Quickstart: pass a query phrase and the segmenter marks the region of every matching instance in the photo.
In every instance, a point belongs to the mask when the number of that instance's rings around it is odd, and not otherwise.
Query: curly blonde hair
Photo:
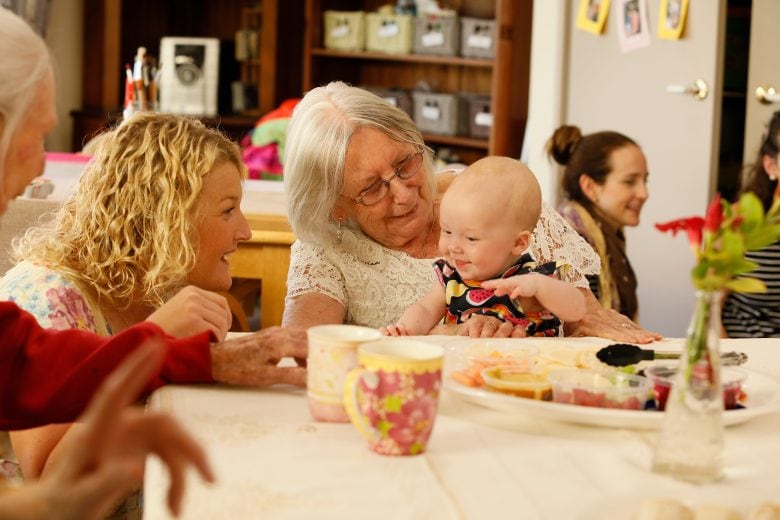
[[[30,230],[15,244],[14,253],[17,260],[27,260],[59,271],[72,280],[93,290],[101,303],[122,309],[133,303],[162,304],[171,293],[186,284],[187,276],[195,264],[199,248],[197,204],[205,177],[219,165],[229,161],[237,167],[243,180],[247,175],[239,147],[219,132],[208,128],[198,121],[187,117],[154,113],[138,113],[110,131],[98,148],[79,180],[75,192],[65,203],[51,223]]]

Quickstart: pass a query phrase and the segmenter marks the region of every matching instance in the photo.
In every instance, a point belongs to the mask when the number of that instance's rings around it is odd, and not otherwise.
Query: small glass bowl
[[[521,397],[539,400],[551,400],[552,390],[551,384],[546,374],[531,371],[524,367],[512,366],[493,366],[481,370],[481,376],[485,385],[493,390]]]
[[[531,345],[519,345],[517,339],[499,338],[487,338],[478,340],[472,339],[460,339],[449,343],[448,348],[451,353],[451,366],[450,377],[461,384],[470,387],[482,387],[486,386],[480,373],[487,368],[500,366],[505,367],[511,367],[527,371],[531,369],[534,365],[539,349]]]
[[[596,407],[635,410],[643,410],[646,403],[650,388],[650,381],[645,377],[633,375],[618,371],[605,373],[600,371],[579,369],[573,370],[555,370],[548,375],[552,385],[552,401],[569,404]]]
[[[644,369],[647,376],[651,381],[655,402],[656,409],[660,411],[664,410],[677,370],[677,366],[661,365],[655,365]],[[737,368],[729,367],[721,367],[721,382],[723,386],[724,405],[724,409],[728,410],[742,407],[741,402],[744,397],[742,390],[744,382],[747,377],[747,373]]]

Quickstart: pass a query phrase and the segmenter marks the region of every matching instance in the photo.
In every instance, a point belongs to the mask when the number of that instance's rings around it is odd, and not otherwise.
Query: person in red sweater
[[[189,438],[171,419],[139,418],[138,413],[126,406],[138,396],[166,383],[220,382],[257,385],[284,383],[305,386],[305,368],[280,368],[275,365],[282,356],[306,357],[305,332],[275,327],[235,340],[216,342],[212,332],[206,331],[185,339],[173,339],[158,324],[147,321],[109,338],[73,330],[49,331],[41,329],[33,317],[8,302],[0,302],[0,429],[19,429],[78,418],[94,394],[94,402],[83,417],[87,428],[69,440],[66,454],[47,478],[17,494],[0,493],[0,517],[47,516],[45,508],[55,508],[60,514],[81,518],[98,518],[107,512],[106,496],[121,496],[139,483],[146,454],[157,453],[169,464],[172,476],[170,503],[174,510],[182,491],[184,465],[195,464],[205,476],[209,475],[202,454],[187,448]],[[43,140],[56,124],[52,63],[44,42],[17,16],[0,7],[0,216],[4,213],[10,200],[21,194],[32,179],[42,173],[44,164]],[[131,357],[108,384],[98,387],[134,351],[139,357]]]
[[[160,368],[165,353],[158,340],[146,343],[131,354],[108,378],[98,391],[89,408],[82,418],[85,427],[63,441],[66,454],[47,477],[12,490],[0,486],[0,519],[35,519],[61,518],[104,519],[116,503],[142,481],[144,463],[147,453],[155,453],[169,467],[171,478],[168,500],[169,507],[174,514],[179,514],[185,484],[184,473],[190,466],[195,468],[206,481],[214,482],[214,475],[203,449],[168,414],[146,413],[141,409],[128,406],[137,396],[148,379]]]

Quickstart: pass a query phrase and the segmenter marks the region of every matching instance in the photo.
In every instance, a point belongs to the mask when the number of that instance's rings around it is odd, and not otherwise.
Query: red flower
[[[667,232],[671,231],[675,236],[678,231],[684,230],[687,233],[689,241],[694,248],[698,248],[702,241],[702,230],[706,221],[701,217],[695,216],[676,220],[665,223],[656,223],[655,226],[660,232]]]
[[[721,290],[725,288],[735,292],[766,292],[766,288],[760,280],[743,276],[751,270],[752,264],[744,260],[745,251],[759,250],[780,240],[780,197],[776,197],[775,202],[768,212],[764,212],[763,204],[756,195],[748,192],[741,195],[738,203],[734,205],[724,201],[718,193],[709,205],[704,217],[691,217],[655,225],[659,231],[675,233],[685,229],[696,257],[697,262],[691,272],[694,285],[700,290],[711,291]]]
[[[723,207],[722,207],[720,194],[718,193],[713,199],[707,210],[704,225],[705,231],[711,232],[715,232],[720,229],[723,219]]]

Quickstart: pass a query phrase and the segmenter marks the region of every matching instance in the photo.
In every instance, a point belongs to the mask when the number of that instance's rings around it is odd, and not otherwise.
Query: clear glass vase
[[[721,292],[716,291],[697,291],[693,315],[687,333],[686,344],[679,361],[679,365],[667,403],[663,425],[653,454],[652,469],[656,472],[668,474],[678,479],[698,483],[712,482],[722,476],[724,437],[722,418],[724,406],[720,375]]]

